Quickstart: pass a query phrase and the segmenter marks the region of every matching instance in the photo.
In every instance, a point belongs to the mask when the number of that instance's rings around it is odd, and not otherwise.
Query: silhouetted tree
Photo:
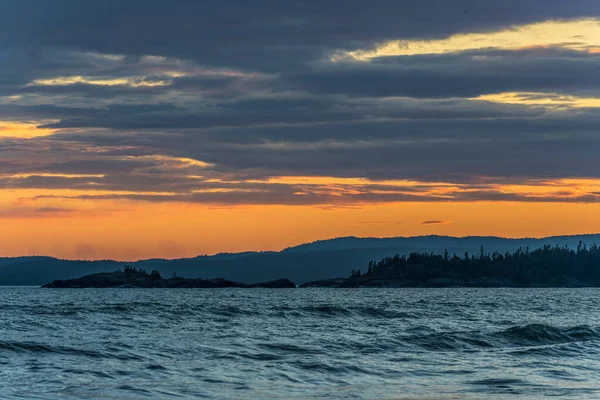
[[[600,286],[600,248],[595,244],[588,246],[581,242],[575,251],[565,247],[547,245],[531,252],[529,248],[519,248],[513,253],[502,254],[495,252],[491,254],[485,253],[482,245],[478,257],[465,253],[462,259],[455,254],[450,258],[446,250],[443,255],[413,252],[406,256],[397,255],[385,258],[378,262],[369,262],[367,276],[388,278],[401,277],[411,281],[422,282],[435,278],[459,279],[465,281],[481,278],[495,278],[506,279],[520,285],[542,284],[559,286],[576,282],[587,285]],[[361,271],[352,270],[351,278],[361,277]]]
[[[150,273],[150,278],[154,280],[158,280],[162,279],[161,274],[156,270],[152,270],[151,275]]]

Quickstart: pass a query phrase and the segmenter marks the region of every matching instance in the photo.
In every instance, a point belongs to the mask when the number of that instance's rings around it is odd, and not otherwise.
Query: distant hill
[[[590,245],[594,243],[600,244],[600,234],[535,238],[510,239],[497,237],[462,237],[432,236],[381,238],[366,238],[348,237],[323,240],[288,248],[278,252],[258,252],[228,253],[175,260],[153,259],[134,262],[61,260],[49,257],[30,257],[0,258],[0,285],[40,285],[59,279],[73,279],[92,273],[111,272],[128,264],[148,271],[156,269],[166,278],[175,274],[188,278],[212,278],[221,277],[238,282],[252,283],[269,281],[284,277],[299,284],[310,281],[348,276],[352,270],[366,270],[368,262],[397,254],[407,254],[411,252],[442,253],[447,249],[450,254],[478,253],[482,245],[486,252],[512,252],[520,247],[534,249],[547,245],[556,245],[576,248],[580,241]]]

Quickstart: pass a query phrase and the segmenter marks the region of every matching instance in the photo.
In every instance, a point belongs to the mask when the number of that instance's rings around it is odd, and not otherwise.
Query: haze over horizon
[[[346,240],[371,241],[381,241],[399,239],[426,239],[430,238],[453,239],[489,239],[526,241],[531,240],[558,239],[557,241],[547,240],[545,244],[552,246],[566,246],[574,250],[579,242],[587,246],[600,243],[600,233],[590,233],[588,234],[581,234],[550,236],[538,236],[504,237],[489,235],[474,236],[474,235],[457,236],[432,234],[411,236],[386,236],[382,237],[364,236],[348,236],[323,238],[307,242],[295,243],[281,248],[261,249],[244,249],[237,251],[219,251],[212,253],[206,253],[174,257],[153,257],[133,259],[113,259],[104,257],[88,258],[63,258],[45,254],[25,254],[18,256],[7,256],[0,255],[0,258],[9,258],[49,257],[67,261],[103,261],[130,262],[134,263],[151,260],[175,260],[190,259],[202,257],[216,257],[224,255],[242,255],[246,253],[281,253],[299,248],[307,247],[314,251],[320,251],[320,244],[332,243]],[[415,251],[433,252],[437,254],[442,254],[442,247],[436,246],[425,247],[420,242],[416,248],[410,248],[406,250]],[[372,242],[370,246],[357,246],[349,244],[341,247],[350,250],[378,247],[380,246]],[[472,242],[468,245],[477,250],[484,244]],[[509,251],[515,251],[519,246],[514,244]],[[326,244],[325,249],[340,249],[335,246],[329,248]],[[533,248],[543,247],[539,245],[533,245]],[[491,252],[500,250],[492,248]],[[531,247],[530,243],[523,246]],[[577,241],[570,240],[577,237]],[[485,251],[491,251],[488,247]],[[585,240],[590,238],[594,240]],[[394,248],[393,244],[390,248]]]
[[[499,3],[470,0],[373,1],[354,4],[334,0],[301,2],[181,1],[169,6],[163,0],[77,1],[5,0],[0,5],[0,256],[45,255],[68,259],[117,259],[176,258],[223,252],[276,250],[329,237],[390,237],[423,235],[531,237],[598,233],[600,225],[600,95],[600,1],[508,0]]]

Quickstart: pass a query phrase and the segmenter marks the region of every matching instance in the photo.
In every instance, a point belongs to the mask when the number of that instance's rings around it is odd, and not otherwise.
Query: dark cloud
[[[0,107],[0,119],[5,120],[25,120],[29,119],[33,120],[50,119],[73,118],[90,117],[98,113],[98,110],[94,108],[68,107],[55,106],[50,104],[36,105],[5,104]]]
[[[253,69],[280,70],[285,67],[292,67],[305,60],[314,59],[325,50],[335,48],[348,48],[395,38],[435,38],[459,32],[483,31],[540,20],[600,16],[600,5],[594,0],[578,0],[574,2],[559,0],[508,0],[501,2],[483,2],[476,0],[415,0],[409,1],[381,0],[373,2],[350,2],[338,0],[314,0],[290,3],[268,0],[257,3],[237,0],[225,1],[180,1],[175,4],[157,0],[136,0],[124,2],[116,0],[83,2],[72,0],[49,2],[42,0],[8,0],[3,2],[0,14],[0,44],[16,46],[54,46],[106,53],[128,54],[132,57],[147,55],[163,55],[196,60],[213,65],[239,65]]]
[[[538,91],[563,92],[576,92],[581,90],[600,87],[600,54],[592,54],[585,57],[578,53],[564,52],[538,54],[538,50],[529,51],[473,53],[442,55],[409,56],[388,58],[382,61],[339,63],[306,72],[291,74],[282,78],[294,85],[315,93],[381,97],[398,96],[433,98],[464,97],[475,97],[484,94],[519,91],[532,92]]]
[[[600,16],[600,4],[595,0],[508,0],[500,2],[430,0],[354,2],[332,0],[295,2],[199,1],[80,1],[4,0],[0,6],[0,121],[33,122],[57,132],[45,138],[23,139],[0,132],[0,186],[9,188],[76,189],[89,192],[79,199],[99,198],[150,201],[184,201],[214,204],[312,204],[344,207],[363,202],[406,201],[557,201],[598,202],[596,194],[534,196],[497,190],[491,183],[516,183],[565,178],[600,178],[596,149],[600,146],[600,112],[596,109],[489,103],[468,98],[509,91],[526,92],[521,100],[562,100],[557,94],[595,97],[600,89],[600,53],[557,49],[483,50],[434,55],[382,57],[366,62],[329,60],[338,51],[370,48],[387,40],[443,38],[455,33],[484,32],[530,22]],[[427,185],[392,186],[376,183],[357,186],[265,183],[277,176],[324,176],[447,183],[468,186],[443,196],[430,193]],[[95,196],[93,190],[135,193]]]
[[[146,110],[136,107],[126,107],[122,110],[111,107],[93,112],[88,112],[88,117],[65,118],[61,121],[41,126],[45,128],[108,128],[122,130],[156,130],[222,128],[214,133],[197,131],[199,136],[217,136],[221,138],[229,137],[244,141],[251,140],[285,140],[296,141],[300,138],[306,140],[316,133],[321,140],[335,138],[341,134],[346,138],[356,134],[351,131],[354,123],[388,119],[419,121],[425,123],[448,119],[477,119],[527,117],[542,116],[544,111],[507,105],[492,105],[481,102],[441,101],[423,102],[407,99],[390,101],[371,99],[348,100],[334,96],[316,98],[312,96],[296,95],[283,97],[259,98],[251,100],[235,101],[191,109],[183,109],[167,104]],[[307,128],[306,125],[325,124],[335,124],[324,131],[331,132],[328,136],[313,128]],[[231,130],[230,127],[243,127],[243,130]],[[358,136],[365,137],[368,132],[362,132]],[[374,137],[382,136],[373,132]],[[376,124],[383,129],[384,124]]]
[[[212,205],[274,205],[278,204],[295,205],[313,205],[338,207],[353,206],[357,204],[412,202],[428,202],[432,203],[454,201],[468,202],[497,201],[543,203],[600,203],[600,197],[593,195],[576,195],[571,197],[548,195],[533,196],[516,193],[503,193],[495,191],[480,191],[475,195],[463,196],[459,194],[452,196],[418,196],[410,194],[394,193],[387,194],[371,193],[365,193],[352,195],[326,194],[296,195],[292,187],[279,190],[273,188],[269,191],[252,193],[247,191],[213,192],[171,195],[149,194],[112,194],[100,195],[86,194],[71,196],[35,196],[34,200],[50,199],[55,200],[120,200],[139,201],[155,203],[194,203]],[[426,225],[450,223],[453,221],[432,221],[421,222]]]
[[[153,178],[156,189],[175,182],[162,166],[164,159],[149,157],[155,155],[190,158],[215,165],[188,173],[199,175],[207,173],[235,176],[241,179],[261,179],[281,175],[306,175],[352,177],[366,177],[374,179],[413,179],[423,181],[444,179],[453,182],[475,182],[482,176],[500,178],[507,182],[538,178],[583,177],[599,177],[600,173],[595,150],[600,144],[596,128],[600,122],[598,112],[560,113],[519,118],[476,118],[367,121],[272,126],[162,132],[89,131],[55,135],[45,139],[5,142],[0,148],[3,154],[0,166],[7,173],[104,174],[103,183],[132,174],[133,178],[129,184],[133,187],[142,173]],[[30,177],[18,183],[32,187],[48,177]],[[65,185],[86,185],[89,179],[62,178]],[[59,186],[58,178],[53,181]]]

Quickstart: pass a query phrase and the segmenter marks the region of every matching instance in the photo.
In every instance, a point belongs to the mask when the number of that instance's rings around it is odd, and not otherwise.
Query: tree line
[[[383,278],[387,279],[398,278],[418,282],[426,282],[432,279],[445,278],[465,281],[482,278],[492,278],[509,280],[518,285],[545,284],[569,284],[578,283],[594,286],[600,286],[600,248],[595,244],[589,247],[581,241],[576,249],[548,245],[532,251],[528,248],[520,248],[512,253],[485,252],[482,245],[479,254],[450,255],[447,250],[442,254],[414,252],[407,256],[399,255],[369,262],[367,272],[352,271],[351,279]]]

